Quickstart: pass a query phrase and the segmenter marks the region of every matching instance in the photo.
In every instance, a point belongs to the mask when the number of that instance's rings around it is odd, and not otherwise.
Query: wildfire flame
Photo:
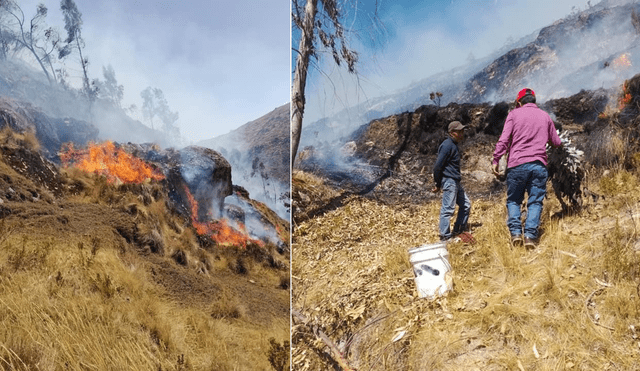
[[[632,95],[629,91],[628,82],[626,79],[623,85],[621,94],[619,98],[618,107],[621,110],[628,104],[630,103],[632,99]]]
[[[197,219],[198,211],[198,203],[185,185],[185,192],[191,208],[191,221],[198,234],[208,236],[218,244],[221,245],[228,245],[239,246],[245,248],[248,242],[252,242],[261,246],[265,244],[262,241],[256,240],[249,237],[242,223],[237,223],[240,230],[234,228],[230,226],[226,219],[222,219],[217,221],[201,222]]]
[[[63,146],[59,155],[64,167],[72,166],[78,168],[87,172],[100,174],[106,176],[109,182],[115,182],[118,180],[124,183],[142,183],[149,179],[156,180],[160,180],[164,179],[164,175],[154,169],[151,165],[115,146],[114,142],[108,141],[101,144],[96,144],[90,143],[87,149],[75,149],[72,143]]]
[[[628,53],[624,53],[614,60],[612,64],[614,68],[619,69],[624,69],[630,67],[632,64],[629,58],[629,57]]]

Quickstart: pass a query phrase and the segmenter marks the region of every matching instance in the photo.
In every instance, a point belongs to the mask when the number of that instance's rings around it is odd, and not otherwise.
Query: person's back
[[[538,231],[544,198],[546,194],[546,184],[548,176],[546,147],[547,143],[557,146],[561,146],[561,141],[555,129],[553,122],[547,113],[537,107],[535,103],[535,93],[529,87],[520,91],[516,99],[516,109],[510,112],[506,119],[503,131],[496,146],[492,167],[493,175],[500,176],[498,167],[500,158],[509,150],[506,176],[507,190],[507,207],[508,215],[507,224],[511,235],[512,245],[524,244],[527,249],[535,248],[539,236]],[[526,192],[527,196],[527,215],[523,229],[521,217],[521,206]]]
[[[546,166],[548,162],[547,159],[546,144],[549,142],[557,146],[561,144],[560,140],[556,132],[553,122],[547,113],[537,107],[535,103],[527,103],[522,106],[511,111],[507,117],[502,134],[496,146],[496,153],[497,159],[508,150],[509,154],[507,168],[513,168],[522,164],[536,161],[540,161]]]

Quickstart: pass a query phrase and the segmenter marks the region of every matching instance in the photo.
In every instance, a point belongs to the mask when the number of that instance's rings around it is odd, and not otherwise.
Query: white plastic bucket
[[[417,289],[419,297],[427,297],[432,298],[438,295],[444,294],[452,289],[451,267],[448,260],[449,255],[446,246],[446,242],[422,245],[409,250],[409,260],[413,267]]]

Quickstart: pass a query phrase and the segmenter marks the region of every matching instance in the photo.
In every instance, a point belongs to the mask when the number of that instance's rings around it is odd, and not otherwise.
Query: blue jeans
[[[541,162],[537,161],[519,165],[513,168],[508,169],[506,177],[507,191],[507,207],[508,215],[507,224],[512,236],[522,236],[523,232],[521,217],[521,205],[524,199],[525,191],[528,195],[526,220],[524,226],[524,237],[532,239],[538,238],[538,231],[543,205],[543,201],[546,194],[546,185],[548,174],[546,167]]]
[[[455,211],[456,203],[459,207],[458,214],[454,225],[453,234],[458,234],[464,231],[467,227],[471,207],[471,203],[464,190],[460,182],[450,178],[444,177],[442,181],[442,205],[440,213],[439,228],[439,232],[441,240],[451,239],[452,235],[450,228],[450,221]]]

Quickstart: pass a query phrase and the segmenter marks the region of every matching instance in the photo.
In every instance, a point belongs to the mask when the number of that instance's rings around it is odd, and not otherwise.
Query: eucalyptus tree
[[[0,8],[7,18],[8,22],[7,27],[3,32],[10,32],[10,35],[6,34],[3,37],[11,39],[15,44],[16,52],[25,49],[33,56],[45,75],[50,84],[57,81],[56,74],[53,64],[55,52],[60,50],[61,39],[56,29],[52,27],[47,27],[45,21],[48,11],[47,7],[42,3],[37,5],[35,14],[31,19],[27,19],[23,11],[15,0],[2,0],[0,3]]]
[[[353,18],[354,24],[356,19],[368,19],[364,22],[371,22],[375,31],[381,24],[377,17],[377,0],[373,13],[358,12],[359,0],[292,0],[292,25],[295,36],[299,36],[298,49],[294,49],[296,57],[291,95],[292,106],[291,113],[291,167],[294,163],[300,141],[305,105],[305,93],[307,76],[312,59],[319,60],[321,51],[329,53],[338,66],[344,63],[349,73],[356,73],[356,66],[359,56],[349,43],[351,37],[357,34],[350,28],[344,26],[348,16]]]
[[[65,40],[66,45],[59,50],[59,59],[62,59],[68,55],[75,49],[78,53],[83,74],[83,91],[91,103],[97,96],[98,90],[96,84],[91,83],[88,76],[88,67],[89,61],[87,57],[83,56],[83,51],[85,44],[82,34],[82,15],[73,0],[61,0],[60,6],[64,19],[65,25],[64,27],[67,32],[67,37]]]
[[[155,117],[158,117],[162,123],[161,129],[168,135],[179,136],[179,130],[176,124],[178,120],[179,116],[178,112],[172,112],[169,107],[166,99],[161,89],[157,88],[153,88],[149,86],[140,93],[143,100],[142,110],[144,118],[150,123],[152,129],[154,129],[153,121]]]
[[[102,70],[104,79],[104,81],[94,80],[95,84],[98,88],[98,94],[101,99],[104,99],[112,103],[116,108],[122,108],[122,102],[124,95],[124,86],[118,84],[113,67],[110,64],[106,67],[103,66]]]

